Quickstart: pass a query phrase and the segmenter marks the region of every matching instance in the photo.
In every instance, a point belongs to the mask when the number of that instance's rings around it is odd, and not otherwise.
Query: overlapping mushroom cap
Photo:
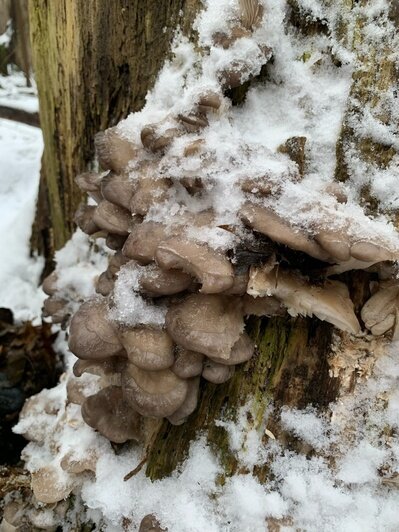
[[[239,0],[234,17],[226,23],[225,31],[212,31],[201,53],[206,55],[195,83],[185,79],[182,100],[168,110],[153,109],[147,123],[133,120],[134,132],[123,124],[97,134],[95,141],[101,173],[86,172],[75,179],[78,186],[91,197],[90,204],[80,206],[75,221],[92,238],[105,238],[106,246],[114,252],[105,271],[97,276],[96,289],[98,297],[83,303],[70,322],[69,348],[79,359],[74,368],[76,379],[68,382],[68,401],[82,403],[82,414],[87,423],[114,443],[139,438],[141,417],[166,418],[173,424],[181,424],[197,407],[201,378],[218,386],[232,377],[237,366],[250,360],[257,348],[245,330],[245,320],[251,316],[313,316],[326,321],[348,334],[359,334],[363,325],[375,336],[397,331],[399,290],[397,281],[391,273],[384,277],[377,269],[399,258],[397,241],[374,228],[374,221],[362,212],[353,218],[347,186],[336,183],[322,184],[323,193],[311,195],[300,206],[283,204],[307,178],[307,150],[311,140],[299,135],[285,139],[274,151],[229,127],[232,90],[258,75],[274,54],[259,29],[266,12],[258,0]],[[360,312],[355,311],[344,277],[331,278],[354,269],[366,269],[373,265],[380,283]],[[49,276],[42,287],[49,296],[44,310],[56,322],[66,323],[70,317],[67,302],[57,288],[57,274]],[[99,392],[87,398],[75,382],[84,372],[99,375]],[[219,125],[225,137],[219,140]],[[233,142],[225,138],[231,131]]]

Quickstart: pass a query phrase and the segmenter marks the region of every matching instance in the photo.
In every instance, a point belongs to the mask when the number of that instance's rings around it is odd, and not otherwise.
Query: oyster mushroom
[[[198,139],[188,143],[184,148],[184,152],[183,153],[185,157],[189,157],[195,155],[196,155],[201,152],[205,142],[204,139]]]
[[[399,305],[399,286],[397,282],[388,281],[386,282],[382,282],[378,291],[366,302],[361,311],[361,317],[366,327],[370,330],[373,335],[382,335],[394,326],[397,320]]]
[[[138,147],[127,139],[122,137],[118,131],[117,127],[113,127],[96,134],[95,139],[95,147],[100,166],[105,170],[111,170],[116,173],[120,173],[123,172],[130,161],[136,159],[139,151]]]
[[[121,342],[127,353],[129,360],[141,369],[155,371],[169,368],[174,362],[173,341],[165,330],[146,327],[137,327],[133,329],[123,331],[120,335]]]
[[[104,271],[98,278],[96,284],[96,293],[106,296],[110,294],[112,291],[114,287],[115,281],[114,276],[110,275],[108,271]]]
[[[146,268],[146,270],[141,273],[139,281],[140,292],[151,297],[157,297],[175,294],[184,291],[190,287],[193,283],[192,277],[188,274],[179,270],[163,270],[154,264]]]
[[[214,112],[218,111],[221,106],[222,102],[222,96],[216,92],[208,91],[200,96],[196,105],[197,108],[200,113],[205,114],[209,112]]]
[[[212,361],[230,366],[243,363],[248,361],[253,356],[254,352],[254,343],[246,333],[242,333],[237,341],[232,348],[230,354],[229,358],[217,357],[210,357]]]
[[[221,364],[212,360],[207,360],[204,365],[202,376],[208,381],[214,384],[221,384],[228,381],[232,377],[234,373],[235,369],[234,365],[230,366],[225,364]]]
[[[286,306],[289,314],[293,316],[301,315],[306,316],[316,316],[321,320],[326,321],[340,329],[355,334],[360,333],[360,326],[353,309],[353,305],[346,285],[342,282],[327,280],[323,286],[313,285],[295,273],[278,268],[273,269],[260,267],[251,268],[248,294],[255,296],[274,296]]]
[[[125,174],[117,174],[110,172],[101,180],[101,192],[104,199],[114,204],[129,210],[130,208],[130,202],[136,188],[136,183],[129,179],[129,176]]]
[[[135,259],[140,265],[146,265],[152,262],[155,258],[155,253],[158,246],[162,241],[168,238],[170,234],[166,226],[156,222],[143,222],[133,228],[124,245],[122,251],[123,255],[131,259]]]
[[[31,474],[31,486],[33,493],[38,501],[45,504],[51,504],[56,503],[67,498],[72,490],[74,485],[71,482],[61,470],[52,465],[48,465],[41,468]]]
[[[352,257],[358,260],[365,262],[380,262],[388,260],[396,260],[398,257],[393,253],[383,246],[366,241],[359,241],[352,244],[350,251]]]
[[[100,231],[101,228],[94,222],[94,215],[96,210],[95,206],[85,204],[81,204],[75,213],[74,220],[76,224],[84,233],[88,235],[92,235]]]
[[[171,127],[167,129],[162,132],[159,131],[158,125],[148,125],[142,129],[141,134],[141,140],[144,147],[149,150],[155,153],[166,150],[175,138],[180,136],[184,133],[182,130],[176,127]]]
[[[145,216],[152,205],[163,202],[167,199],[169,190],[171,186],[171,181],[166,178],[161,178],[157,179],[146,177],[139,180],[135,191],[131,198],[129,206],[131,212],[136,215]]]
[[[167,532],[168,528],[162,528],[160,523],[156,517],[152,514],[147,514],[142,520],[140,524],[139,532]]]
[[[246,293],[249,276],[249,270],[239,274],[235,273],[234,275],[233,284],[229,289],[224,291],[224,294],[229,295],[243,295]]]
[[[67,472],[74,474],[78,474],[82,473],[86,471],[96,472],[96,465],[98,458],[94,451],[88,451],[86,456],[77,458],[73,451],[69,451],[61,460],[60,464],[62,469]]]
[[[286,223],[282,218],[268,208],[262,207],[253,203],[247,202],[241,209],[240,213],[245,222],[253,229],[267,236],[277,243],[283,244],[288,246],[292,249],[304,252],[313,257],[326,262],[329,258],[328,254],[320,247],[318,243],[311,239],[305,234],[297,231]]]
[[[127,237],[124,235],[108,234],[106,238],[106,246],[112,250],[118,251],[122,249]]]
[[[213,41],[216,46],[220,46],[225,49],[230,48],[232,44],[239,39],[245,37],[250,37],[251,33],[250,29],[239,26],[235,26],[230,29],[229,34],[225,32],[215,32],[212,36]]]
[[[244,328],[241,299],[232,296],[194,294],[187,297],[180,302],[169,306],[165,321],[168,332],[176,343],[188,350],[202,353],[212,357],[228,359],[232,348],[239,338]]]
[[[109,440],[115,443],[123,443],[132,439],[138,441],[141,439],[141,419],[139,415],[130,405],[125,397],[121,387],[115,386],[110,386],[101,390],[97,393],[87,398],[83,404],[81,409],[83,418],[86,423]]]
[[[336,232],[325,230],[315,235],[315,239],[320,245],[328,254],[330,256],[342,262],[350,260],[351,255],[350,244],[348,235],[344,231]]]
[[[93,172],[87,172],[80,174],[75,178],[75,182],[81,191],[85,192],[91,197],[98,203],[103,199],[101,193],[101,182],[102,178],[101,175]]]
[[[108,232],[119,235],[127,235],[131,227],[132,219],[130,212],[125,209],[106,200],[103,200],[97,207],[93,216],[93,220],[96,225],[102,229]]]
[[[204,244],[198,244],[184,238],[178,238],[174,237],[162,242],[158,245],[155,255],[156,262],[161,268],[168,269],[180,269],[196,277],[202,285],[201,292],[210,294],[222,292],[232,286],[234,281],[234,273],[232,265],[226,256],[219,252],[212,249]]]
[[[196,408],[198,403],[199,387],[200,381],[199,377],[188,380],[188,389],[186,397],[183,403],[172,415],[167,418],[172,425],[180,425],[184,423],[189,415],[194,412]]]
[[[206,116],[200,113],[194,113],[186,115],[179,114],[178,119],[182,124],[185,129],[190,133],[194,133],[199,131],[199,130],[208,126],[209,124]]]
[[[57,284],[58,280],[58,274],[54,270],[51,274],[46,277],[43,281],[42,288],[45,293],[49,296],[51,296],[55,295],[58,290]]]
[[[55,296],[50,296],[44,301],[43,306],[43,317],[51,317],[52,323],[61,323],[67,318],[69,314],[68,307],[68,301],[62,298]]]
[[[157,371],[147,371],[139,368],[133,364],[128,364],[127,371],[122,374],[124,396],[133,408],[143,416],[157,418],[168,417],[181,407],[187,395],[188,389],[188,384],[187,380],[181,379],[168,369]]]
[[[107,318],[107,313],[108,309],[105,301],[92,300],[82,304],[71,320],[70,329],[70,333],[68,345],[70,350],[78,357],[85,360],[102,360],[118,354],[121,350],[122,346],[113,327]]]
[[[201,375],[203,367],[204,355],[201,353],[196,352],[185,349],[178,346],[176,349],[176,356],[173,365],[171,369],[177,376],[183,379],[187,379]]]

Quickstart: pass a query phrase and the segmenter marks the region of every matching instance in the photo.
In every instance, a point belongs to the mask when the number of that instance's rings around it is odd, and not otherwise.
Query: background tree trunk
[[[146,93],[151,86],[168,52],[173,30],[179,22],[186,32],[201,2],[194,0],[149,0],[141,2],[125,0],[60,1],[30,0],[30,20],[34,62],[39,93],[41,120],[45,145],[38,209],[33,238],[33,246],[50,258],[54,249],[61,247],[74,229],[73,215],[81,196],[73,181],[76,174],[93,166],[95,132],[115,124],[129,113],[142,107]],[[191,441],[200,430],[206,432],[209,443],[221,457],[227,476],[237,469],[237,461],[228,448],[227,432],[216,422],[222,415],[233,420],[240,405],[252,402],[249,424],[257,430],[265,429],[265,411],[272,400],[276,406],[288,405],[302,407],[310,403],[321,409],[338,396],[341,386],[341,378],[330,371],[332,327],[315,320],[287,318],[253,319],[247,326],[258,347],[257,355],[236,370],[234,377],[224,385],[202,384],[199,407],[184,425],[174,428],[167,421],[153,425],[146,452],[146,472],[153,479],[169,475],[185,457]],[[385,86],[394,81],[395,70],[373,60],[368,69],[378,68],[379,76],[363,76],[360,91],[355,73],[353,92],[364,102],[372,94],[377,97],[382,78]],[[305,33],[326,32],[323,22],[311,20],[298,8],[295,0],[291,0],[292,12],[289,22]],[[346,276],[357,311],[369,296],[367,275],[360,272]],[[345,158],[342,146],[353,133],[344,124],[337,148],[337,177],[345,180]],[[345,17],[351,16],[352,2],[347,0],[342,15],[342,31],[345,36]],[[271,419],[267,428],[276,434],[281,433],[276,420]],[[385,147],[376,146],[372,150],[376,164]],[[257,471],[259,478],[265,479],[267,468]],[[296,447],[299,442],[287,441],[287,445]],[[357,40],[353,42],[354,51],[359,41],[360,29]],[[361,29],[361,19],[355,22]]]
[[[82,197],[74,182],[74,176],[92,167],[94,158],[94,134],[116,124],[130,112],[139,110],[143,106],[146,94],[153,84],[170,47],[174,29],[179,25],[188,33],[200,0],[148,0],[144,1],[120,0],[84,0],[68,1],[29,0],[29,9],[34,68],[39,94],[41,121],[45,145],[43,157],[38,208],[31,246],[48,258],[67,241],[74,229],[74,213]]]

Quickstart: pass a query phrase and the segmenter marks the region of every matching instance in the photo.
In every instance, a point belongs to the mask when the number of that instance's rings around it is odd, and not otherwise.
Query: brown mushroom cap
[[[182,238],[171,238],[160,243],[156,250],[155,257],[157,263],[161,268],[168,269],[180,269],[196,277],[202,285],[201,292],[208,294],[223,292],[232,286],[234,281],[234,270],[228,258],[221,253],[210,248],[204,244],[198,244],[192,241]]]
[[[83,404],[81,409],[83,418],[86,423],[112,442],[117,443],[123,443],[130,439],[141,440],[141,431],[140,427],[141,423],[140,417],[125,399],[122,388],[115,386],[110,386],[99,391],[98,393],[87,398]]]
[[[179,114],[178,117],[179,120],[183,126],[189,133],[193,133],[198,131],[203,128],[207,127],[209,124],[206,116],[201,113],[190,113],[192,114],[185,115]]]
[[[168,528],[162,528],[160,523],[157,519],[153,514],[147,514],[142,520],[140,525],[139,532],[167,532]]]
[[[281,268],[271,270],[267,267],[257,267],[251,269],[248,293],[254,296],[274,295],[278,299],[286,306],[289,314],[294,315],[315,316],[334,325],[340,329],[355,334],[360,333],[360,326],[353,309],[353,305],[346,285],[338,281],[327,280],[323,286],[312,285],[303,278],[293,272],[285,271]]]
[[[124,396],[134,409],[142,415],[148,417],[160,418],[171,416],[183,403],[186,397],[188,389],[188,384],[187,380],[181,379],[168,369],[157,371],[147,371],[139,368],[133,364],[129,364],[122,377]]]
[[[145,222],[135,226],[126,241],[122,251],[125,256],[137,260],[138,264],[146,265],[150,263],[154,260],[156,250],[159,244],[169,236],[169,232],[165,225],[155,222]]]
[[[93,218],[94,223],[99,227],[104,230],[111,233],[121,235],[127,235],[132,225],[132,217],[129,211],[106,200],[103,200],[97,207],[94,213]]]
[[[184,151],[183,153],[185,157],[189,157],[197,154],[200,153],[203,147],[205,142],[204,139],[197,139],[195,140],[190,142],[185,146]],[[193,179],[195,178],[190,178]]]
[[[129,360],[141,369],[154,371],[166,369],[172,366],[174,362],[173,342],[169,335],[165,330],[146,327],[137,327],[133,329],[123,331],[120,335],[121,342],[127,353]]]
[[[94,215],[96,210],[95,206],[85,204],[81,204],[77,210],[74,216],[74,220],[77,225],[84,233],[88,235],[92,235],[100,231],[101,228],[94,222]]]
[[[93,172],[86,172],[78,175],[75,179],[75,181],[78,186],[83,192],[88,193],[98,204],[102,199],[101,190],[100,188],[102,176],[101,175]]]
[[[63,473],[51,465],[49,465],[39,469],[31,474],[31,486],[33,493],[38,501],[45,504],[52,504],[67,498],[72,490],[73,486],[69,480],[63,478]]]
[[[70,324],[69,349],[78,357],[85,360],[101,360],[120,353],[122,346],[113,327],[107,318],[107,313],[108,309],[105,301],[98,301],[94,300],[83,303],[72,319]]]
[[[132,213],[138,215],[145,216],[148,212],[151,206],[162,202],[167,199],[169,190],[171,186],[171,182],[169,179],[163,178],[156,179],[147,177],[143,177],[139,181],[129,204],[129,208]]]
[[[233,365],[230,366],[225,364],[221,364],[209,359],[205,362],[203,370],[202,375],[205,379],[214,384],[221,384],[229,380],[233,375],[235,370],[235,366]]]
[[[68,301],[62,298],[55,296],[50,296],[44,301],[43,306],[43,317],[51,317],[52,323],[60,323],[69,315],[68,308]]]
[[[243,295],[246,293],[249,276],[249,269],[243,273],[234,273],[233,284],[229,289],[224,291],[224,294],[229,295]]]
[[[257,204],[247,202],[241,209],[241,215],[245,222],[249,224],[253,229],[269,237],[274,241],[288,246],[292,249],[304,252],[311,256],[320,260],[327,261],[329,258],[327,253],[315,241],[310,239],[306,234],[296,231],[274,212],[267,208],[256,205]]]
[[[180,425],[184,423],[189,415],[196,409],[198,402],[199,389],[200,377],[188,379],[188,389],[186,397],[183,403],[172,415],[167,418],[172,425]]]
[[[171,305],[167,313],[165,322],[169,333],[176,343],[189,350],[199,352],[211,356],[228,359],[232,348],[238,339],[244,328],[241,301],[233,296],[194,294],[187,297],[177,304]]]
[[[204,114],[208,112],[213,112],[217,111],[220,107],[222,103],[222,95],[212,91],[208,91],[200,96],[198,101],[196,105],[199,112]]]
[[[118,251],[122,249],[127,237],[124,235],[119,235],[111,234],[111,233],[107,235],[106,240],[106,246],[112,250]]]
[[[351,255],[350,248],[350,244],[348,235],[344,231],[338,232],[334,232],[325,230],[319,232],[315,237],[315,239],[320,245],[328,254],[330,256],[340,261],[346,261],[350,259]]]
[[[396,260],[397,258],[394,254],[384,247],[380,245],[365,241],[359,241],[352,244],[350,251],[352,257],[358,260],[366,262],[380,262],[388,260]]]
[[[229,366],[243,363],[248,361],[253,356],[254,352],[254,343],[246,333],[242,333],[237,341],[232,348],[230,355],[228,359],[225,358],[211,357],[211,360],[220,364],[230,365]]]
[[[113,127],[108,129],[103,132],[97,133],[95,137],[95,147],[100,166],[105,170],[111,170],[116,173],[120,173],[124,171],[129,162],[137,157],[138,153],[138,147],[128,140],[124,138],[118,133],[117,128]]]
[[[227,49],[238,39],[245,37],[250,37],[251,33],[250,29],[245,28],[241,26],[235,26],[230,29],[230,33],[228,34],[224,32],[218,32],[214,33],[212,37],[213,41],[216,46],[221,46],[225,49]]]
[[[96,293],[106,296],[110,294],[114,288],[115,280],[112,275],[111,275],[106,271],[105,270],[98,278],[96,284]]]
[[[396,282],[381,283],[381,289],[379,290],[366,302],[361,311],[361,317],[367,328],[371,331],[373,335],[379,335],[383,334],[393,327],[396,321],[396,315],[399,304],[399,286]]]
[[[174,139],[182,135],[183,131],[176,127],[172,127],[168,129],[161,133],[158,130],[158,126],[154,124],[155,125],[149,125],[143,128],[141,132],[141,140],[144,147],[149,150],[155,153],[163,151],[167,149]]]
[[[104,199],[114,204],[129,210],[130,208],[130,202],[136,187],[136,183],[128,178],[130,177],[125,174],[117,174],[110,172],[101,180],[101,192]]]
[[[49,296],[53,296],[58,290],[57,284],[58,280],[58,274],[54,271],[46,277],[43,281],[42,288],[45,293]]]
[[[74,455],[73,451],[69,451],[62,459],[60,463],[61,468],[69,473],[76,474],[82,473],[86,471],[96,472],[96,465],[98,458],[94,451],[89,451],[86,456],[82,458],[78,458]]]
[[[196,352],[187,350],[178,346],[176,349],[176,355],[175,360],[171,369],[177,376],[183,379],[187,379],[201,375],[203,367],[204,355],[201,353]]]
[[[141,293],[151,297],[157,297],[175,294],[187,290],[193,283],[193,278],[188,274],[178,270],[163,270],[154,264],[150,266],[144,271],[140,275],[139,285]]]
[[[113,277],[118,273],[121,267],[129,262],[129,258],[125,257],[122,251],[117,251],[109,260],[108,269],[107,267],[107,272]]]

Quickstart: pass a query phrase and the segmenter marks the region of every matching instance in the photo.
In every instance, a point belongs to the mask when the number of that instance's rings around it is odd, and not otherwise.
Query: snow
[[[34,218],[39,179],[40,160],[43,147],[42,136],[39,129],[18,123],[0,119],[0,201],[1,205],[0,216],[0,239],[1,243],[0,280],[0,306],[10,308],[17,320],[27,320],[37,318],[41,313],[41,308],[44,296],[38,288],[40,276],[44,262],[40,257],[31,257],[29,251],[29,243],[32,223]]]
[[[10,67],[10,75],[6,76],[0,75],[0,105],[21,109],[31,113],[38,112],[38,101],[36,87],[34,81],[31,79],[32,87],[27,87],[25,75],[20,71],[14,70]]]

